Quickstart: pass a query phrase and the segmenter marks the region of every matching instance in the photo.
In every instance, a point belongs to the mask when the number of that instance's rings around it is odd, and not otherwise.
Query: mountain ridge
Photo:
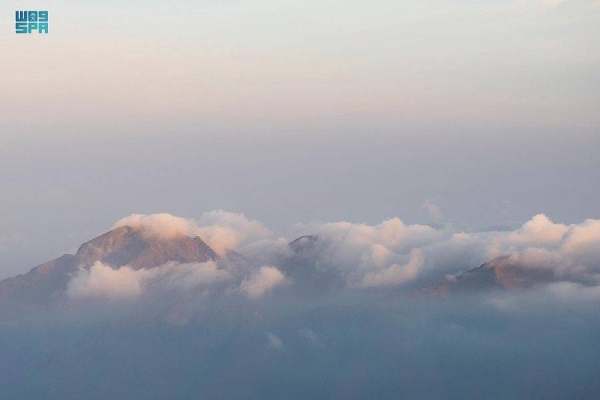
[[[473,293],[485,291],[506,290],[517,290],[526,289],[542,283],[551,283],[554,279],[554,274],[549,270],[545,270],[537,268],[531,268],[521,262],[515,261],[508,256],[502,256],[494,259],[452,277],[441,283],[427,286],[413,292],[414,295],[444,295],[456,293]]]
[[[126,265],[135,270],[154,268],[171,261],[182,263],[200,263],[210,261],[217,261],[221,258],[199,237],[178,236],[167,238],[149,235],[141,229],[134,228],[130,226],[122,226],[105,233],[82,244],[74,255],[65,254],[55,259],[32,268],[29,272],[5,279],[0,282],[0,298],[11,298],[17,300],[29,302],[43,302],[57,297],[66,289],[69,281],[77,270],[81,268],[90,268],[95,262],[101,262],[114,268],[122,267]]]

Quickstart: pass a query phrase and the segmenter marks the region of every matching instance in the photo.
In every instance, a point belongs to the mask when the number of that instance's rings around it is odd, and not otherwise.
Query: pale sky
[[[572,223],[600,216],[597,200],[600,196],[600,3],[596,1],[354,1],[178,1],[176,6],[157,1],[62,1],[42,2],[9,0],[0,4],[0,186],[0,278],[21,271],[59,255],[109,228],[116,220],[132,213],[166,212],[192,218],[215,208],[241,212],[277,229],[299,221],[334,220],[375,223],[393,215],[410,221],[466,223],[475,226],[512,225],[543,212],[558,222]],[[47,9],[50,16],[49,35],[15,35],[14,10]]]

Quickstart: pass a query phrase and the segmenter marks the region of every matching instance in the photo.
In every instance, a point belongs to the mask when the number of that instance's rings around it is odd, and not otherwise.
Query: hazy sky
[[[132,213],[166,212],[194,218],[211,209],[227,209],[260,220],[273,229],[316,219],[376,223],[395,215],[408,222],[459,222],[479,227],[514,226],[541,212],[558,222],[571,223],[599,217],[600,179],[600,3],[596,1],[286,1],[180,1],[176,6],[157,1],[9,1],[0,4],[0,190],[0,279],[60,255],[112,226],[116,220]],[[14,10],[49,9],[51,31],[47,36],[14,34]]]

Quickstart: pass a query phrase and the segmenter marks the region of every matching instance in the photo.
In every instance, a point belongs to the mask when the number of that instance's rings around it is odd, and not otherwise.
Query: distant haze
[[[0,199],[0,277],[13,275],[69,251],[84,241],[110,229],[114,221],[132,213],[167,212],[185,217],[200,218],[204,212],[216,209],[243,212],[248,218],[261,220],[271,229],[282,232],[291,224],[316,220],[362,222],[374,225],[395,215],[406,222],[463,224],[466,230],[493,229],[514,229],[537,213],[544,213],[557,222],[569,224],[600,217],[597,201],[600,196],[600,143],[594,134],[570,131],[567,135],[495,128],[493,136],[483,137],[475,131],[458,133],[439,128],[445,134],[405,128],[383,134],[366,129],[361,133],[324,133],[322,138],[315,137],[315,130],[308,130],[306,135],[288,135],[286,130],[278,137],[252,139],[240,131],[239,136],[206,137],[201,133],[184,135],[170,130],[165,134],[123,135],[118,134],[11,138],[4,142],[0,163],[3,195]]]

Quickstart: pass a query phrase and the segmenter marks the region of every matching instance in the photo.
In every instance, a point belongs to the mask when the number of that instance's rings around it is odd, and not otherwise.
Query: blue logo
[[[15,11],[15,17],[16,23],[15,25],[17,34],[29,34],[33,32],[48,34],[49,25],[49,16],[48,11]]]

